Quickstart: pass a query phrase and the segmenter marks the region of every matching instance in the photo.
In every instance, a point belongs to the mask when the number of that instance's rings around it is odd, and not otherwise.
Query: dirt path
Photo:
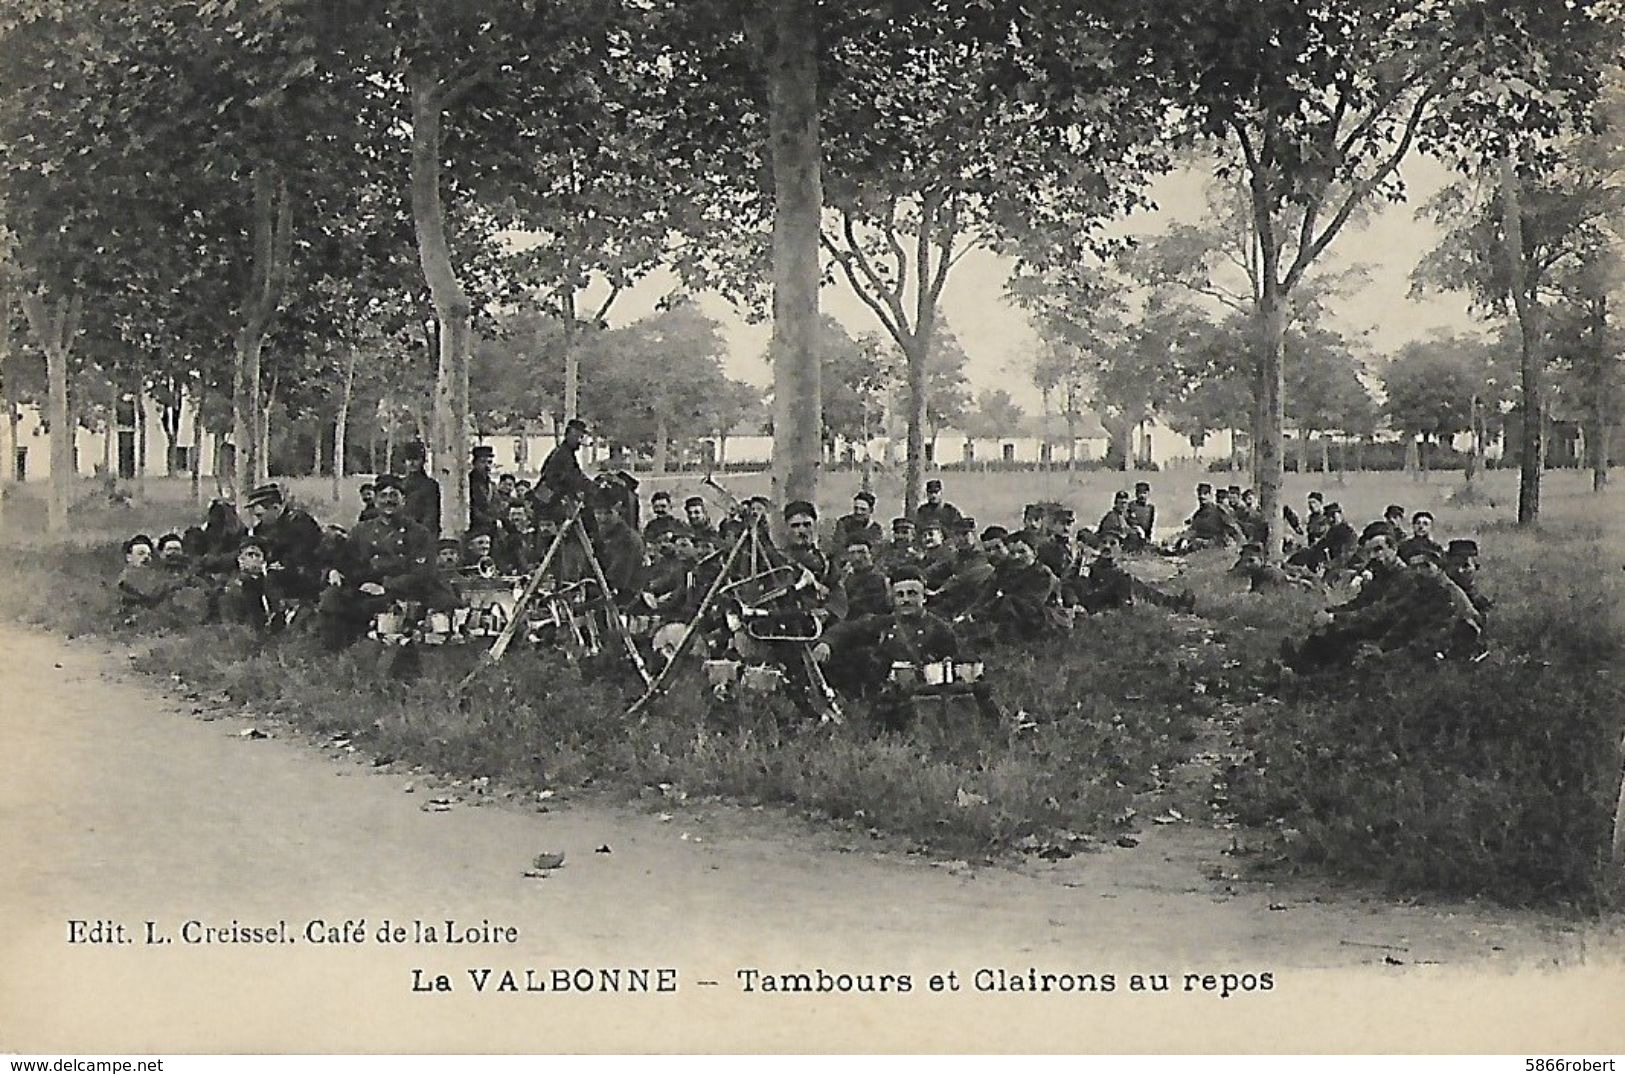
[[[242,738],[247,721],[166,698],[105,648],[0,628],[0,862],[0,1050],[473,1050],[783,1048],[987,1048],[1147,1050],[1269,1047],[1304,1029],[1302,1004],[1327,1005],[1297,1047],[1369,1048],[1372,1005],[1396,1007],[1418,1032],[1475,1029],[1467,1044],[1513,1031],[1503,1000],[1522,1028],[1614,1024],[1618,991],[1596,990],[1594,973],[1618,985],[1622,946],[1618,930],[1478,907],[1400,906],[1301,886],[1273,887],[1233,880],[1226,833],[1175,825],[1150,829],[1142,845],[1009,868],[978,868],[895,855],[767,813],[704,803],[659,803],[646,812],[591,802],[521,803],[376,767],[360,755],[277,737]],[[673,967],[681,981],[676,995],[492,993],[506,968],[547,980],[554,967]],[[773,995],[743,990],[741,971],[911,974],[912,992],[879,996]],[[455,945],[377,942],[382,920],[516,927],[517,942]],[[1116,991],[1035,995],[976,988],[1030,970],[1116,976]],[[186,943],[181,924],[231,925],[288,925],[290,941],[271,945]],[[1183,990],[1182,973],[1273,974],[1274,989],[1230,996]],[[130,944],[67,943],[71,920],[123,922]],[[332,927],[365,918],[364,942],[313,942],[304,929],[316,918]],[[1129,973],[1169,973],[1173,994],[1151,1000],[1126,994]],[[413,992],[413,971],[449,978],[452,995]],[[538,853],[563,853],[565,864],[542,878],[524,876]],[[960,992],[931,995],[930,974],[958,972]],[[1466,1012],[1449,1006],[1465,980],[1479,997]],[[487,993],[475,993],[469,969],[494,968]],[[149,919],[169,945],[139,942]],[[1527,988],[1536,966],[1561,972]]]

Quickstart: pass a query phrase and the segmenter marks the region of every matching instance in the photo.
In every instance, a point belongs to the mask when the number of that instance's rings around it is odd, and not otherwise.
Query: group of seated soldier
[[[688,496],[677,515],[671,492],[654,492],[646,522],[639,527],[636,482],[626,475],[601,475],[578,500],[540,499],[517,478],[488,478],[485,506],[461,536],[438,536],[439,511],[413,507],[404,479],[384,474],[364,488],[364,510],[353,529],[321,524],[271,483],[248,495],[249,525],[224,500],[212,503],[204,524],[154,541],[141,535],[128,540],[117,592],[131,614],[158,606],[193,607],[197,616],[274,633],[304,618],[328,648],[339,649],[365,636],[380,612],[407,604],[425,613],[463,608],[470,578],[523,579],[550,555],[557,580],[601,585],[623,621],[636,618],[654,652],[672,653],[680,637],[698,634],[708,658],[774,656],[775,637],[748,639],[720,607],[699,623],[709,599],[742,579],[781,570],[796,580],[777,598],[807,629],[784,627],[783,640],[803,637],[841,691],[880,698],[893,696],[893,665],[952,662],[979,645],[1028,642],[1064,632],[1077,618],[1140,604],[1192,612],[1191,592],[1169,593],[1133,575],[1124,555],[1239,544],[1255,589],[1314,581],[1341,571],[1366,579],[1356,599],[1332,609],[1330,623],[1290,650],[1289,665],[1305,667],[1334,663],[1368,644],[1386,651],[1407,647],[1452,654],[1477,646],[1487,605],[1473,583],[1477,547],[1469,540],[1437,545],[1428,511],[1412,514],[1408,534],[1398,506],[1357,536],[1335,505],[1311,493],[1306,520],[1287,515],[1301,546],[1282,566],[1272,565],[1255,538],[1262,521],[1249,490],[1197,487],[1198,507],[1174,541],[1159,544],[1149,482],[1118,493],[1097,527],[1074,530],[1075,514],[1057,502],[1027,504],[1020,528],[983,526],[944,500],[942,482],[933,479],[916,511],[891,520],[889,537],[875,519],[874,494],[860,491],[826,535],[810,502],[787,504],[779,542],[768,528],[774,511],[766,497],[751,497],[713,523],[706,499]],[[562,502],[582,503],[579,526],[569,524]],[[972,691],[985,712],[997,711],[985,687]],[[749,543],[749,560],[734,557]]]
[[[1354,663],[1364,654],[1405,654],[1432,660],[1480,658],[1485,652],[1483,637],[1491,601],[1477,586],[1479,545],[1472,539],[1453,539],[1443,549],[1431,541],[1398,540],[1385,529],[1369,529],[1360,541],[1361,585],[1352,599],[1327,609],[1324,620],[1299,643],[1287,638],[1282,645],[1282,662],[1298,672]]]

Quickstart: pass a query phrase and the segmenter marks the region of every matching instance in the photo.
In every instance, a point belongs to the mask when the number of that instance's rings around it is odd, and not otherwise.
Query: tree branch
[[[843,271],[852,290],[877,316],[883,325],[900,346],[905,346],[906,330],[871,293],[858,278],[849,258],[844,255],[827,236],[821,234],[821,241]]]

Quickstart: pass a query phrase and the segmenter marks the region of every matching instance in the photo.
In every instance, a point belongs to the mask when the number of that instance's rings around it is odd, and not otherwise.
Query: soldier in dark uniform
[[[1319,491],[1309,493],[1307,499],[1307,513],[1303,521],[1303,532],[1306,545],[1318,541],[1325,535],[1330,525],[1324,514],[1324,497]]]
[[[561,522],[566,516],[572,502],[589,502],[595,487],[582,469],[576,453],[584,442],[588,431],[586,423],[579,419],[571,419],[565,427],[562,439],[545,458],[531,497],[538,509],[538,517],[549,517]]]
[[[126,562],[116,582],[116,589],[119,595],[121,607],[127,610],[154,608],[162,604],[174,590],[176,584],[153,561],[154,542],[148,534],[136,534],[124,542],[122,548]]]
[[[948,576],[927,591],[928,602],[932,610],[950,620],[970,612],[986,598],[996,570],[976,535],[974,519],[962,518],[956,526],[954,538],[954,556]]]
[[[1385,652],[1406,650],[1420,657],[1442,659],[1453,656],[1475,656],[1481,651],[1482,615],[1470,599],[1445,572],[1441,555],[1429,548],[1417,548],[1405,562],[1413,584],[1394,610],[1387,628],[1377,640],[1377,646]]]
[[[1412,534],[1399,542],[1399,552],[1401,559],[1409,560],[1411,552],[1425,549],[1430,550],[1443,557],[1446,549],[1431,537],[1434,520],[1432,513],[1426,510],[1419,510],[1412,515]]]
[[[220,619],[229,624],[249,626],[259,633],[274,633],[280,631],[288,621],[285,597],[278,578],[268,571],[268,550],[264,541],[254,536],[244,537],[239,550],[237,572],[220,593],[218,607]]]
[[[441,531],[441,515],[440,488],[437,481],[426,474],[425,467],[427,454],[425,446],[421,442],[413,441],[403,451],[405,472],[401,479],[401,485],[405,500],[404,512],[407,516],[422,525],[438,538]]]
[[[1082,580],[1079,604],[1091,614],[1135,604],[1149,604],[1187,613],[1194,609],[1194,595],[1188,590],[1178,595],[1170,594],[1132,576],[1117,559],[1122,544],[1117,537],[1103,537],[1095,557]]]
[[[1005,527],[994,525],[985,528],[980,535],[979,543],[990,564],[996,569],[1004,559],[1006,555],[1006,544],[1009,534]]]
[[[1471,539],[1452,539],[1444,551],[1443,562],[1446,573],[1467,596],[1483,618],[1494,604],[1491,598],[1480,590],[1477,583],[1479,547],[1476,541]]]
[[[321,598],[319,630],[329,648],[343,648],[364,635],[373,616],[395,600],[427,600],[435,591],[436,538],[424,527],[404,515],[404,497],[398,479],[387,474],[377,480],[379,517],[357,525],[351,536],[353,573],[332,578]]]
[[[1006,540],[1007,559],[996,571],[991,583],[989,596],[973,614],[978,620],[991,624],[1002,637],[1017,640],[1030,640],[1046,634],[1051,627],[1048,610],[1058,595],[1059,582],[1049,568],[1037,561],[1034,549],[1025,536],[1016,533]]]
[[[1370,535],[1381,533],[1387,535],[1396,546],[1405,541],[1404,519],[1405,515],[1404,508],[1398,505],[1390,505],[1385,509],[1383,517],[1370,523],[1360,532],[1359,537],[1363,540]]]
[[[1248,581],[1248,592],[1265,592],[1292,588],[1311,589],[1317,584],[1314,576],[1302,568],[1292,567],[1270,563],[1263,545],[1257,542],[1250,542],[1243,546],[1232,571]]]
[[[847,595],[841,575],[817,546],[817,515],[815,507],[807,501],[793,501],[784,508],[784,519],[789,536],[783,555],[790,562],[805,568],[813,577],[817,604],[827,618],[838,620],[846,617],[848,609]]]
[[[362,507],[357,519],[358,522],[367,521],[377,516],[378,512],[376,506],[376,485],[371,482],[361,484],[359,491]]]
[[[650,497],[651,517],[643,528],[643,540],[647,545],[657,545],[663,537],[673,533],[682,527],[683,523],[672,515],[672,496],[667,490],[658,490]]]
[[[685,518],[688,529],[697,539],[708,538],[714,542],[717,537],[717,528],[709,517],[706,502],[702,497],[695,495],[686,499],[684,505]]]
[[[1343,520],[1341,508],[1337,502],[1325,504],[1322,515],[1327,528],[1320,538],[1307,547],[1296,552],[1287,560],[1288,564],[1323,573],[1329,570],[1338,570],[1346,567],[1359,545],[1360,539],[1350,524]]]
[[[888,614],[862,617],[840,627],[832,642],[832,668],[839,668],[841,687],[857,694],[874,698],[873,712],[883,726],[899,731],[909,722],[916,685],[892,683],[888,677],[893,664],[906,663],[916,668],[961,656],[960,642],[950,623],[926,608],[925,581],[916,570],[904,567],[890,583],[894,610]],[[1001,714],[985,681],[972,686],[972,694],[984,719],[997,720]]]
[[[920,548],[921,560],[919,567],[927,581],[927,586],[931,586],[933,577],[939,581],[946,578],[952,569],[953,549],[947,545],[946,532],[940,523],[932,522],[920,525]]]
[[[891,521],[892,538],[876,555],[877,566],[883,575],[891,577],[894,571],[906,566],[921,569],[925,562],[923,554],[916,544],[916,526],[912,519],[900,516]]]
[[[914,520],[922,533],[929,524],[938,523],[945,533],[949,531],[954,521],[963,516],[956,508],[943,500],[943,489],[942,482],[936,478],[927,481],[924,487],[926,499],[915,509]]]
[[[891,612],[890,586],[886,577],[875,568],[871,543],[862,532],[848,535],[842,563],[842,578],[847,600],[849,616],[883,615]]]
[[[1045,505],[1040,503],[1024,504],[1022,515],[1022,528],[1014,534],[1025,539],[1035,549],[1042,541],[1045,533],[1044,522],[1046,511]]]
[[[530,508],[522,503],[514,503],[509,506],[496,536],[492,542],[492,555],[500,573],[507,575],[529,575],[544,551],[542,534],[531,515]]]
[[[1058,580],[1063,580],[1073,572],[1073,553],[1069,532],[1075,520],[1074,512],[1057,502],[1045,505],[1040,539],[1032,544],[1038,561],[1047,567]]]
[[[1212,485],[1204,482],[1199,484],[1196,490],[1198,502],[1197,509],[1186,522],[1186,529],[1175,541],[1173,549],[1176,553],[1194,551],[1213,546],[1225,546],[1237,542],[1243,535],[1234,520],[1216,499]]]
[[[1102,517],[1095,530],[1095,539],[1111,536],[1116,537],[1120,543],[1126,543],[1134,526],[1128,517],[1129,497],[1127,492],[1120,490],[1115,493],[1112,506]]]
[[[609,489],[596,489],[592,492],[596,531],[593,535],[594,550],[617,605],[626,607],[636,600],[643,588],[646,564],[646,548],[643,540],[622,512],[619,495]]]
[[[277,577],[283,595],[292,600],[314,600],[320,592],[322,583],[320,557],[322,528],[306,510],[286,503],[281,487],[273,483],[254,488],[248,498],[249,511],[255,520],[251,533],[261,540],[270,561],[268,570]]]
[[[867,491],[860,491],[853,497],[852,512],[837,519],[832,540],[832,548],[838,551],[846,550],[852,538],[861,536],[866,539],[872,550],[884,543],[884,535],[880,527],[873,519],[874,495]]]
[[[491,472],[494,460],[494,449],[488,445],[475,445],[472,450],[472,462],[468,480],[469,510],[469,530],[483,529],[493,532],[503,513],[494,491]]]
[[[1134,487],[1134,498],[1125,509],[1125,514],[1130,526],[1129,532],[1124,541],[1124,549],[1130,551],[1137,551],[1152,543],[1154,539],[1156,511],[1149,499],[1151,490],[1149,483],[1139,480]]]

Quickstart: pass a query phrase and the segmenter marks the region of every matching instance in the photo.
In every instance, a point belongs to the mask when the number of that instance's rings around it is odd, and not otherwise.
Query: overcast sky
[[[1360,340],[1378,358],[1435,331],[1471,331],[1480,325],[1467,313],[1464,295],[1431,295],[1415,301],[1409,295],[1411,269],[1438,237],[1431,224],[1415,219],[1416,209],[1450,179],[1448,171],[1433,161],[1417,157],[1404,170],[1409,200],[1381,208],[1362,228],[1351,225],[1331,244],[1325,256],[1329,269],[1365,262],[1372,270],[1367,284],[1334,305],[1335,327]],[[1003,298],[1010,262],[977,250],[966,256],[952,271],[943,296],[942,311],[969,355],[967,374],[974,390],[991,387],[1007,389],[1030,414],[1039,411],[1039,397],[1026,371],[1026,361],[1038,341],[1023,312]],[[1154,234],[1172,222],[1200,221],[1207,212],[1204,195],[1205,172],[1186,170],[1165,176],[1151,188],[1157,210],[1137,213],[1110,229],[1115,233]],[[700,297],[704,310],[723,323],[730,350],[725,365],[730,376],[766,387],[772,382],[765,356],[771,326],[748,324],[716,295]],[[610,322],[618,326],[646,316],[676,284],[674,275],[660,271],[622,295],[611,312]],[[884,331],[877,318],[841,282],[824,287],[820,305],[855,334]]]

